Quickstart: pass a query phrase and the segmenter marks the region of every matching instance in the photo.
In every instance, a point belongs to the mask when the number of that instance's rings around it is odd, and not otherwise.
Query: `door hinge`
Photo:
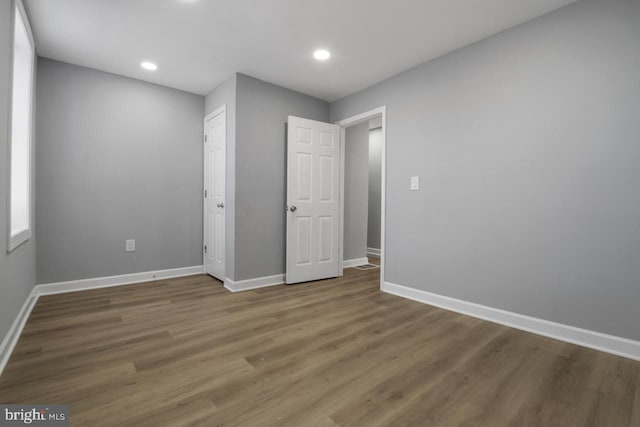
[[[208,194],[206,189],[205,191],[204,189],[204,196],[206,200]]]
[[[205,133],[204,137],[204,141],[206,144],[207,140],[207,136]]]
[[[207,251],[207,247],[205,244],[204,248],[204,252],[206,255]]]

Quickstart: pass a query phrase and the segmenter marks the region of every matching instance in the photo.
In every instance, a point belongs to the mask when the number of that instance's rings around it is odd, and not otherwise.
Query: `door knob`
[[[224,208],[224,203],[217,203],[216,207],[217,206],[219,208]]]
[[[298,208],[294,205],[293,205],[289,208],[291,212],[295,212],[297,209]]]

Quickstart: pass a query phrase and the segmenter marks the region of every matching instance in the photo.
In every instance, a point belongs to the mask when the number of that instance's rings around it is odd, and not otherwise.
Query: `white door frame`
[[[203,118],[203,122],[203,182],[203,189],[202,193],[203,201],[203,243],[202,250],[203,268],[205,275],[207,270],[206,258],[207,254],[204,250],[206,236],[207,206],[207,201],[204,195],[204,186],[206,186],[205,177],[208,159],[206,154],[207,146],[204,144],[206,135],[206,125],[209,120],[222,113],[225,113],[225,136],[224,140],[225,150],[225,156],[224,160],[225,170],[225,203],[226,201],[226,176],[227,166],[226,164],[227,138],[226,105],[225,103]],[[226,253],[226,207],[223,211],[224,218],[225,250],[223,279],[226,278],[226,260],[227,262]]]
[[[385,234],[386,224],[385,220],[386,200],[386,106],[382,106],[372,110],[341,120],[335,123],[341,127],[340,143],[341,147],[340,162],[340,222],[339,253],[340,259],[339,276],[343,276],[344,246],[344,214],[345,158],[346,128],[365,122],[376,117],[382,116],[381,161],[381,207],[380,274],[380,289],[384,283],[385,263]]]

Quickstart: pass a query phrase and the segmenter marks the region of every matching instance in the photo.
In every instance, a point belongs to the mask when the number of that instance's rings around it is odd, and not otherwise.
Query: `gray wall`
[[[13,1],[1,1],[0,6],[0,342],[2,342],[22,306],[36,282],[36,261],[35,236],[33,235],[35,202],[32,198],[32,238],[11,252],[7,253],[8,228],[9,178],[9,113],[11,106],[11,84],[13,45]],[[36,140],[32,140],[32,152],[35,151]],[[32,185],[35,178],[32,174]]]
[[[226,105],[226,136],[227,140],[226,151],[225,201],[225,275],[233,280],[235,276],[235,163],[236,141],[236,96],[237,76],[235,73],[227,79],[205,97],[205,115],[210,114],[223,105]]]
[[[344,251],[343,260],[349,260],[367,257],[367,237],[369,158],[369,128],[368,121],[346,129],[345,140],[344,205]]]
[[[338,120],[385,104],[387,108],[386,281],[468,301],[632,339],[640,340],[640,190],[640,2],[628,0],[583,0],[565,8],[405,72],[358,93],[331,103],[331,120]],[[420,175],[420,191],[409,191],[409,177]]]
[[[285,273],[285,207],[286,161],[285,126],[288,114],[326,122],[329,118],[329,105],[324,101],[238,73],[237,77],[236,134],[236,169],[235,276],[231,279],[242,280]]]
[[[382,162],[381,141],[382,129],[377,124],[372,127],[370,122],[369,145],[369,164],[368,187],[368,210],[367,247],[371,248],[380,249],[381,235],[381,172]]]
[[[38,283],[45,283],[198,265],[202,265],[202,146],[204,97],[115,75],[41,58],[38,69],[37,116],[38,149],[36,154],[37,192]],[[136,252],[125,253],[125,241],[129,238],[136,239]]]

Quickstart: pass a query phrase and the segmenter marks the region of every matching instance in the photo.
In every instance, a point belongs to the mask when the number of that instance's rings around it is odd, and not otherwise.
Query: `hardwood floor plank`
[[[242,378],[254,369],[242,359],[220,361],[214,366],[209,365],[205,372],[200,365],[189,369],[185,366],[180,370],[169,373],[163,372],[157,372],[141,374],[136,378],[136,382],[130,386],[108,390],[100,389],[77,404],[73,416],[77,425],[93,425],[108,417],[116,411],[127,418],[133,418],[142,414],[154,413],[172,405],[176,405],[180,402],[187,402],[191,399],[206,399],[210,401],[207,395],[208,391],[231,378]]]
[[[372,388],[361,397],[352,401],[350,405],[345,406],[337,413],[330,416],[342,426],[375,425],[384,425],[386,419],[392,419],[402,412],[424,388],[430,387],[440,381],[443,376],[462,359],[488,343],[498,339],[505,331],[488,324],[479,324],[468,330],[460,329],[448,332],[446,337],[439,337],[433,344],[424,347],[435,350],[427,353],[425,357],[416,360],[411,364],[403,363],[404,367],[395,371],[389,378]],[[429,376],[430,381],[424,381],[424,375]]]
[[[434,347],[425,346],[416,351],[411,351],[414,346],[404,346],[402,334],[397,334],[401,342],[396,346],[384,336],[379,337],[382,342],[392,344],[388,346],[380,345],[372,345],[356,353],[357,357],[352,357],[352,351],[340,345],[339,349],[346,352],[335,352],[342,358],[337,362],[331,360],[299,379],[282,384],[273,384],[268,392],[281,396],[277,405],[270,405],[268,412],[281,412],[290,414],[279,421],[278,425],[305,425],[323,414],[335,412],[350,400],[396,374],[398,361],[401,357],[418,359],[427,353],[437,351]],[[429,335],[435,340],[435,333],[441,337],[448,332],[441,329],[429,330],[423,325],[414,330],[404,331],[415,336],[424,334]],[[259,406],[255,411],[255,415],[266,412]],[[249,423],[244,417],[242,422]],[[334,421],[342,423],[331,416]]]
[[[208,420],[215,418],[216,407],[208,398],[196,398],[174,403],[166,406],[159,410],[147,412],[133,417],[127,417],[126,414],[120,414],[118,419],[110,419],[111,425],[139,427],[155,427],[159,426],[168,427],[181,427],[191,425],[207,425]]]
[[[40,297],[0,380],[0,403],[66,403],[71,405],[71,426],[143,426],[148,425],[344,427],[351,426],[583,426],[640,427],[640,363],[517,330],[379,292],[379,269],[361,271],[350,267],[341,278],[290,286],[278,286],[231,294],[217,280],[203,275]]]
[[[636,385],[634,402],[630,419],[629,427],[636,427],[640,426],[640,370],[636,376]]]

